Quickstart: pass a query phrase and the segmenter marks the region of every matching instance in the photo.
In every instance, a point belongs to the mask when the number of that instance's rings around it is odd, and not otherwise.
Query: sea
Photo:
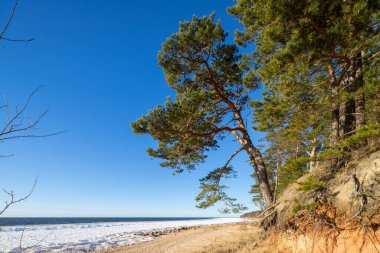
[[[164,221],[176,221],[199,220],[203,220],[212,219],[215,217],[0,217],[0,227],[9,226],[39,225],[52,225],[65,224],[102,223],[127,222],[141,222]]]

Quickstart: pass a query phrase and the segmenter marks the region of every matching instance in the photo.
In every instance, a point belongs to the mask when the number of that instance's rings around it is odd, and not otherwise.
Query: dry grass
[[[229,235],[215,238],[214,242],[207,245],[200,250],[194,251],[194,253],[248,253],[256,253],[263,252],[261,253],[270,252],[259,246],[260,230],[256,225],[250,224],[242,224],[238,226],[237,225],[236,229],[228,231],[228,234]]]
[[[264,249],[264,246],[260,247],[263,242],[258,245],[262,234],[259,228],[254,223],[250,223],[245,223],[208,226],[202,227],[165,235],[153,241],[116,248],[97,251],[97,253],[180,253],[233,253],[260,253],[273,252]]]

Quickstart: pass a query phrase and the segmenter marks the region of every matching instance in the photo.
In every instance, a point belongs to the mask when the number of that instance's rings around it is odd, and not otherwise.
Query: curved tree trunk
[[[259,185],[261,193],[263,197],[266,207],[271,206],[274,200],[273,196],[273,192],[270,186],[267,174],[266,166],[263,158],[260,151],[254,146],[250,137],[246,130],[241,134],[244,136],[240,136],[237,132],[233,132],[234,135],[239,142],[248,154],[250,161],[253,166],[256,173],[256,179]]]
[[[257,175],[257,179],[263,198],[265,202],[265,206],[267,207],[273,204],[274,199],[272,190],[270,187],[267,175],[266,167],[260,151],[251,144],[248,148],[247,151],[248,154],[252,163],[254,164],[254,168]]]
[[[225,92],[222,87],[214,79],[210,66],[206,62],[206,66],[210,76],[211,83],[214,88],[219,99],[227,105],[231,111],[234,118],[236,122],[240,128],[239,132],[235,131],[230,131],[235,137],[248,154],[251,162],[254,166],[255,171],[257,175],[257,180],[259,184],[261,193],[262,193],[266,206],[270,206],[273,202],[273,194],[269,184],[265,163],[262,157],[261,153],[253,144],[248,132],[242,116],[241,115],[241,109],[238,109],[235,104],[225,94]]]

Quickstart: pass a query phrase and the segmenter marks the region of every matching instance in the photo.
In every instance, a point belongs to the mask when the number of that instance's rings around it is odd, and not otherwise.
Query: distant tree
[[[225,164],[209,173],[205,178],[201,179],[201,192],[195,200],[201,201],[198,207],[205,208],[212,205],[218,201],[223,201],[228,205],[228,210],[237,211],[241,210],[242,206],[235,204],[233,199],[228,197],[224,192],[225,186],[221,185],[222,178],[234,176],[235,172],[229,164],[232,159],[241,151],[246,152],[255,172],[255,177],[257,181],[266,206],[270,205],[273,200],[272,190],[269,184],[266,168],[262,155],[258,148],[253,144],[247,124],[247,119],[242,112],[248,108],[250,92],[256,89],[258,84],[254,78],[243,80],[246,69],[245,65],[240,64],[241,60],[237,47],[226,43],[225,39],[227,35],[222,28],[220,22],[214,23],[214,15],[207,17],[198,18],[194,17],[192,21],[181,23],[179,31],[169,37],[163,45],[158,57],[160,66],[163,68],[168,86],[176,91],[175,99],[168,97],[164,105],[159,105],[131,125],[136,134],[149,134],[160,143],[156,149],[148,148],[148,155],[163,159],[161,166],[173,168],[176,173],[194,169],[196,165],[205,161],[208,151],[217,149],[220,142],[230,132],[242,146],[228,158]]]

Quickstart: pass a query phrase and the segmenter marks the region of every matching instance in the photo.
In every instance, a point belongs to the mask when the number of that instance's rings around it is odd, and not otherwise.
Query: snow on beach
[[[214,218],[212,219],[186,220],[164,221],[128,222],[106,223],[71,224],[57,225],[49,225],[19,226],[2,227],[0,231],[0,252],[38,252],[85,252],[91,250],[102,249],[153,240],[155,237],[144,236],[138,235],[139,232],[160,231],[174,228],[200,226],[241,222],[244,219],[236,218]]]

